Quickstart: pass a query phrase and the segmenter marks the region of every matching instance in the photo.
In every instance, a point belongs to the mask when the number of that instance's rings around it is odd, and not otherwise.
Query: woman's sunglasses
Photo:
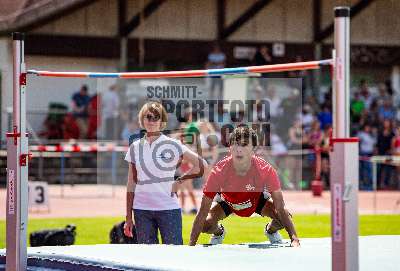
[[[160,116],[158,115],[154,115],[148,114],[145,116],[148,121],[153,122],[158,122],[156,121],[160,120]]]

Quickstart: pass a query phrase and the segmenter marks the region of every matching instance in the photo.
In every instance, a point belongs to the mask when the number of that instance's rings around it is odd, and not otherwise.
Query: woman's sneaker
[[[271,244],[279,244],[283,243],[282,237],[278,231],[277,231],[273,233],[268,233],[267,228],[268,230],[268,222],[266,226],[265,225],[265,230],[264,232],[265,234],[268,238]]]
[[[210,241],[210,244],[214,245],[221,244],[222,244],[223,241],[226,233],[226,231],[221,223],[220,225],[219,223],[218,227],[222,230],[222,234],[220,235],[218,235],[212,234]]]

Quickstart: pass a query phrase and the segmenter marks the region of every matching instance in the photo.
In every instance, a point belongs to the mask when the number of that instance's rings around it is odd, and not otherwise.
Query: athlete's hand
[[[298,238],[293,238],[291,241],[291,247],[300,247],[300,242]]]
[[[178,198],[177,190],[178,191],[180,183],[179,181],[174,181],[172,185],[171,192],[171,196],[172,198],[175,194]]]
[[[133,237],[133,233],[132,232],[134,224],[133,225],[133,220],[131,219],[127,219],[124,225],[124,234],[128,237]]]
[[[189,241],[189,246],[195,246],[196,244],[196,242],[192,240]]]

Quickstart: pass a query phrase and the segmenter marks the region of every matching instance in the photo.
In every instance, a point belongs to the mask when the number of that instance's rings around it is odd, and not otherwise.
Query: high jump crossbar
[[[268,65],[244,67],[214,69],[200,70],[178,71],[152,72],[133,72],[111,73],[85,72],[63,72],[28,70],[27,73],[39,76],[48,77],[81,78],[122,78],[126,79],[155,78],[171,78],[194,77],[201,77],[225,75],[236,74],[261,73],[267,73],[289,71],[318,69],[322,66],[333,65],[333,59],[326,59],[328,60],[313,61],[292,63]]]
[[[6,215],[7,219],[6,254],[6,270],[26,271],[27,267],[27,232],[28,210],[28,139],[26,133],[26,74],[51,77],[116,78],[164,78],[217,76],[231,74],[261,73],[316,69],[325,65],[331,65],[333,69],[333,131],[331,159],[331,213],[332,255],[332,271],[352,271],[358,270],[358,201],[357,197],[358,187],[358,139],[349,137],[350,126],[349,107],[350,63],[350,7],[335,7],[334,12],[334,51],[332,59],[306,62],[222,69],[160,72],[108,73],[82,72],[59,72],[30,70],[26,72],[24,57],[24,36],[20,33],[13,33],[13,131],[7,134],[7,204]]]

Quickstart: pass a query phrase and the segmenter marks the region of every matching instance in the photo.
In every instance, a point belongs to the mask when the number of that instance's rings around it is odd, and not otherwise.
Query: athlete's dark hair
[[[258,142],[258,137],[256,131],[248,126],[247,124],[241,124],[237,127],[236,127],[230,135],[229,140],[229,144],[230,146],[234,144],[243,145],[252,144],[254,147],[257,146]],[[251,139],[251,143],[250,142]]]

